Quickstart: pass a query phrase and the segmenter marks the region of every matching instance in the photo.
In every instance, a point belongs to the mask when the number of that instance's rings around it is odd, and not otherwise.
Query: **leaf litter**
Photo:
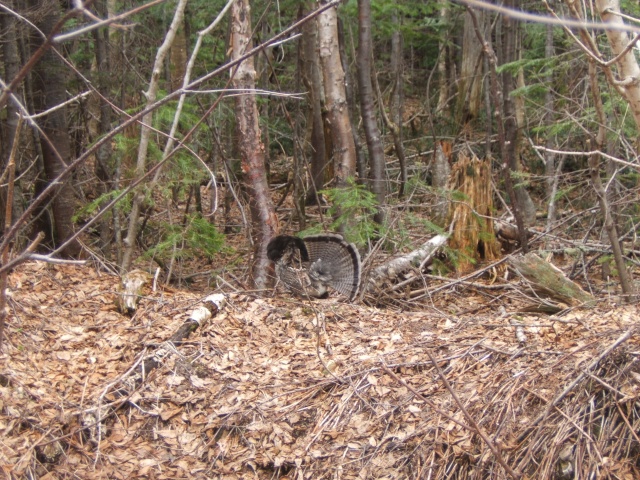
[[[343,303],[334,299],[306,302],[281,293],[265,298],[228,291],[226,307],[163,357],[159,366],[125,397],[116,394],[137,361],[163,344],[185,321],[205,296],[184,290],[145,291],[133,317],[119,314],[115,302],[119,279],[87,267],[28,263],[10,273],[9,314],[4,352],[0,353],[0,465],[5,478],[82,479],[154,478],[413,479],[559,478],[640,478],[640,441],[638,307],[603,303],[591,309],[573,309],[560,316],[517,315],[517,323],[527,341],[516,338],[514,306],[505,299],[502,310],[472,290],[438,295],[430,305],[416,304],[414,310]],[[103,410],[99,425],[87,425],[85,415]]]

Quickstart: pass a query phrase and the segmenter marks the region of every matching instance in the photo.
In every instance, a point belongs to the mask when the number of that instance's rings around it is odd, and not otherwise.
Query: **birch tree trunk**
[[[547,231],[551,231],[556,218],[556,203],[555,198],[557,190],[558,180],[555,163],[556,157],[555,153],[550,152],[554,144],[552,135],[547,132],[546,144],[547,150],[544,154],[546,195],[548,200]],[[550,68],[549,72],[546,76],[545,80],[548,86],[545,96],[545,111],[543,119],[544,125],[550,131],[554,117],[554,95],[551,86],[553,83],[553,74]],[[545,57],[550,60],[554,55],[553,35],[554,27],[551,25],[547,25],[545,47]]]
[[[318,200],[318,191],[322,189],[326,180],[329,161],[327,153],[323,116],[324,94],[321,70],[319,63],[318,48],[318,25],[316,20],[305,23],[302,28],[302,79],[308,91],[309,98],[308,103],[310,107],[311,143],[310,177],[311,181],[307,194],[306,204],[315,204]],[[307,4],[304,10],[305,15],[311,10],[311,5]]]
[[[253,56],[241,62],[232,74],[233,87],[245,93],[236,96],[237,133],[236,138],[238,143],[237,148],[241,158],[241,166],[249,198],[252,223],[251,228],[251,235],[253,242],[253,256],[251,268],[251,276],[252,286],[257,289],[266,289],[269,285],[268,267],[270,263],[266,254],[267,243],[277,232],[278,226],[273,204],[270,197],[266,173],[264,147],[261,138],[257,105],[255,93],[255,70]],[[231,9],[231,59],[236,60],[251,48],[251,21],[249,0],[236,0]]]
[[[624,22],[620,14],[620,2],[617,0],[596,0],[595,4],[598,12],[603,22],[610,23],[613,28],[605,30],[612,52],[613,56],[617,58],[615,64],[618,70],[618,78],[615,85],[627,101],[630,107],[637,126],[640,128],[640,67],[636,59],[634,48],[628,48],[630,40],[628,34],[620,27],[624,27]]]
[[[340,58],[338,39],[338,21],[336,8],[330,8],[318,15],[319,53],[322,69],[328,117],[331,127],[331,134],[333,149],[334,179],[337,186],[343,186],[349,177],[355,177],[356,153],[345,90],[345,75]],[[329,0],[319,0],[321,6],[327,4]]]
[[[450,58],[449,52],[450,46],[449,38],[445,38],[439,41],[439,53],[437,65],[438,77],[438,98],[436,111],[439,116],[448,116],[448,105],[450,93],[451,80],[447,66]],[[448,0],[437,0],[439,12],[439,20],[444,23],[449,22],[450,12]],[[430,91],[425,93],[429,95]]]

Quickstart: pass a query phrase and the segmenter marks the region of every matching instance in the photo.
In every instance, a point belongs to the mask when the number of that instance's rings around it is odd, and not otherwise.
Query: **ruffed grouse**
[[[278,280],[296,295],[307,297],[327,298],[330,287],[346,297],[351,301],[357,296],[360,285],[361,275],[360,256],[354,245],[346,242],[341,236],[334,234],[321,234],[309,236],[303,239],[286,235],[275,236],[269,243],[267,247],[267,257],[275,263],[275,270]]]

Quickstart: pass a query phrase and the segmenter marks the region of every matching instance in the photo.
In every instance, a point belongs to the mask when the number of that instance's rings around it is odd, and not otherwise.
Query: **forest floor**
[[[144,291],[135,315],[122,315],[116,307],[120,278],[101,272],[97,265],[75,266],[32,262],[19,266],[9,277],[10,312],[4,349],[0,356],[0,470],[8,479],[229,478],[374,478],[378,479],[417,478],[640,478],[640,389],[638,305],[618,306],[612,298],[602,298],[596,306],[571,308],[555,315],[525,313],[527,304],[517,292],[526,288],[517,280],[492,282],[476,280],[446,288],[414,307],[376,305],[375,297],[349,305],[336,296],[316,301],[299,300],[282,291],[263,298],[231,288],[219,288],[227,300],[220,312],[165,354],[143,382],[122,396],[123,387],[144,358],[159,350],[210,292],[161,287]]]

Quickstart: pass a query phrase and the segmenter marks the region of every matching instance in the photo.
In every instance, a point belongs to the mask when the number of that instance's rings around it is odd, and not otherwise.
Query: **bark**
[[[628,103],[630,107],[637,126],[640,128],[640,68],[635,56],[635,48],[629,48],[630,42],[628,33],[619,27],[624,27],[624,22],[620,14],[620,2],[617,0],[596,0],[595,4],[598,12],[603,22],[610,23],[613,28],[605,30],[613,55],[618,58],[615,63],[618,70],[618,80],[613,86],[618,88]]]
[[[462,45],[462,53],[458,86],[458,91],[456,111],[456,117],[461,126],[462,125],[478,117],[482,103],[482,45],[478,42],[473,26],[473,20],[470,13],[466,12],[464,16],[464,25]],[[479,29],[484,32],[485,13],[477,10],[476,15]]]
[[[402,140],[403,104],[403,97],[402,93],[403,87],[402,79],[403,75],[403,41],[401,33],[399,29],[399,23],[397,14],[395,11],[392,16],[392,22],[396,28],[392,33],[391,48],[391,69],[394,80],[390,103],[391,122],[389,125],[392,135],[395,151],[398,158],[400,169],[400,182],[398,192],[398,198],[404,197],[404,192],[407,181],[407,170],[405,154]]]
[[[99,120],[96,135],[101,136],[105,134],[111,129],[112,115],[111,105],[106,100],[110,95],[110,87],[112,74],[109,56],[109,38],[107,29],[98,29],[93,32],[97,69],[97,77],[96,86],[102,97],[97,99],[99,103]],[[99,181],[97,187],[99,196],[114,189],[114,181],[115,169],[111,157],[112,153],[111,142],[104,142],[97,151],[95,156],[96,160],[95,169],[96,176]],[[108,253],[108,249],[111,243],[112,237],[108,218],[104,217],[100,222],[98,228],[100,235],[100,248],[104,253]],[[105,0],[95,2],[96,9],[101,16],[106,16],[106,9]],[[112,215],[116,214],[117,210],[113,210]]]
[[[505,70],[502,74],[502,90],[505,136],[506,145],[504,145],[511,172],[521,172],[522,170],[519,153],[519,148],[523,125],[517,123],[515,103],[511,93],[515,84],[515,80],[511,71]],[[516,21],[503,16],[503,23],[502,62],[506,64],[514,62],[517,58],[517,47],[519,31]],[[514,184],[515,202],[525,225],[532,225],[535,221],[535,206],[524,186]],[[508,0],[512,7],[514,7],[513,0]]]
[[[187,46],[187,40],[185,32],[185,23],[183,18],[177,29],[175,40],[170,48],[170,59],[169,66],[171,91],[174,91],[182,87],[183,81],[186,73],[188,53]]]
[[[401,274],[411,269],[420,268],[433,258],[438,250],[447,243],[448,235],[437,235],[424,243],[420,248],[400,257],[391,260],[379,266],[373,270],[364,287],[365,292],[377,288],[381,287],[384,282],[388,281],[392,281]]]
[[[251,272],[252,286],[257,289],[266,289],[269,285],[268,270],[270,263],[267,257],[267,243],[277,233],[278,227],[277,220],[269,192],[265,166],[264,146],[261,139],[255,90],[255,71],[253,58],[250,57],[238,65],[232,80],[234,89],[245,90],[245,94],[236,96],[237,139],[242,139],[238,144],[245,184],[249,198],[252,223],[252,235],[254,250]],[[249,0],[238,0],[233,5],[231,11],[231,40],[232,60],[235,60],[251,48],[251,22]]]
[[[307,204],[315,204],[318,200],[318,191],[322,189],[327,179],[327,169],[329,162],[325,140],[323,115],[324,95],[321,71],[317,47],[318,43],[318,25],[316,21],[308,21],[302,28],[302,43],[303,73],[302,78],[308,92],[310,109],[311,146],[310,175],[311,183],[308,190],[306,200]],[[305,13],[312,8],[308,4]]]
[[[451,57],[449,50],[449,38],[443,38],[440,42],[437,66],[438,76],[438,99],[436,113],[443,116],[447,113],[448,102],[449,102],[451,80],[449,76],[449,71],[448,64]],[[449,0],[438,0],[439,16],[440,21],[445,24],[449,21],[450,13],[449,4]]]
[[[627,296],[626,301],[634,301],[634,287],[627,269],[616,227],[605,189],[600,178],[600,154],[594,153],[589,156],[589,165],[591,180],[598,199],[601,214],[603,215],[604,225],[606,231],[609,238],[623,293]],[[606,138],[606,118],[597,79],[595,62],[590,61],[589,66],[589,76],[596,114],[599,120],[598,132],[595,141],[597,150],[602,149]]]
[[[386,190],[384,174],[385,170],[385,160],[381,137],[374,109],[374,94],[371,79],[372,40],[371,35],[371,7],[370,0],[358,0],[359,24],[359,42],[357,56],[357,65],[361,112],[369,156],[370,172],[369,170],[370,187],[376,198],[378,206],[374,219],[379,224],[383,223],[385,218],[384,209]]]
[[[356,174],[362,183],[367,176],[367,166],[362,143],[358,134],[357,127],[358,100],[355,87],[357,80],[354,79],[352,69],[349,68],[349,60],[346,51],[345,45],[347,44],[345,34],[344,24],[338,16],[338,43],[342,68],[345,73],[345,93],[348,104],[349,119],[352,126],[352,134],[354,142],[356,155]],[[352,58],[356,57],[355,49],[352,48]],[[352,46],[354,42],[350,42]]]
[[[487,58],[489,65],[489,73],[491,96],[494,110],[493,113],[497,127],[498,143],[501,150],[501,169],[506,191],[511,201],[512,208],[518,230],[522,250],[526,253],[528,249],[527,233],[522,215],[519,209],[511,177],[511,171],[509,159],[509,151],[506,144],[505,125],[503,122],[503,93],[498,80],[498,75],[496,70],[497,64],[497,57],[490,42],[483,36],[478,24],[475,20],[475,10],[468,9],[472,16],[475,31],[478,39],[483,47],[483,51]]]
[[[594,298],[577,284],[566,277],[561,270],[533,253],[530,253],[524,256],[510,257],[509,264],[523,277],[532,283],[535,289],[552,297],[570,305],[588,304],[594,301]]]
[[[181,25],[187,0],[180,0],[176,7],[173,19],[162,44],[157,51],[148,90],[145,93],[146,107],[152,105],[156,100],[158,92],[160,76],[163,69],[163,65],[176,34],[177,28]],[[145,191],[141,189],[135,194],[132,205],[126,237],[124,241],[125,248],[121,265],[122,272],[128,272],[131,267],[136,240],[140,225],[140,215],[145,198]],[[134,176],[134,180],[138,180],[146,174],[147,164],[147,156],[151,134],[151,126],[153,122],[153,112],[151,111],[143,116],[141,125],[141,132]]]
[[[0,16],[0,28],[2,32],[2,54],[4,65],[4,82],[9,82],[17,76],[20,69],[20,57],[18,51],[17,17],[3,12]],[[4,172],[9,160],[14,141],[19,141],[16,135],[18,122],[18,107],[14,102],[9,101],[6,108],[6,117],[2,117],[0,129],[2,133],[0,155],[0,172]],[[10,213],[12,218],[20,218],[22,199],[20,184],[14,186],[13,195],[8,195],[4,189],[0,189],[0,205],[10,201],[12,206]],[[14,167],[19,177],[22,169],[21,155],[13,159],[15,163]],[[5,211],[0,210],[0,224],[4,224]],[[14,9],[14,1],[7,0],[6,7]],[[14,93],[18,99],[21,99],[20,89],[16,89]]]
[[[45,181],[49,183],[61,174],[71,159],[71,142],[68,131],[67,111],[64,106],[48,113],[43,120],[41,141]],[[52,49],[47,49],[42,55],[34,70],[35,85],[34,102],[37,111],[42,112],[58,106],[66,101],[66,77],[64,73],[64,65]],[[40,224],[54,246],[63,245],[74,233],[74,226],[72,219],[75,208],[75,199],[71,180],[64,180],[57,188],[51,199],[51,218],[40,217],[46,224]],[[37,3],[32,6],[41,8],[42,15],[38,20],[38,26],[46,36],[52,33],[60,18],[58,3],[46,1]],[[68,244],[60,254],[67,256],[76,256],[80,251],[80,245],[76,240]]]
[[[348,178],[355,176],[356,157],[355,144],[349,114],[345,88],[345,75],[340,59],[338,39],[338,21],[336,8],[330,8],[318,15],[319,53],[322,69],[327,112],[333,151],[334,178],[336,186],[341,186],[345,184]],[[327,4],[329,0],[319,0],[321,6]]]
[[[330,159],[327,152],[327,140],[325,136],[325,131],[323,114],[325,103],[323,82],[318,52],[318,26],[317,21],[308,22],[303,26],[304,74],[303,79],[309,91],[311,107],[311,146],[312,150],[311,159],[311,183],[307,199],[308,204],[318,202],[317,192],[323,188],[328,176],[327,171]]]
[[[432,185],[438,195],[438,203],[433,206],[434,221],[439,225],[443,226],[448,215],[450,203],[448,196],[445,192],[449,179],[451,171],[450,163],[452,151],[452,146],[450,142],[442,141],[438,141],[435,147],[432,170]]]
[[[556,155],[548,150],[544,153],[546,194],[548,201],[547,225],[546,227],[547,231],[551,230],[556,218],[556,205],[555,198],[557,190],[558,180],[556,173],[555,163]],[[545,96],[545,111],[543,119],[544,125],[546,129],[551,129],[554,117],[554,96],[552,87],[553,83],[553,73],[550,68],[545,80],[548,87]],[[548,24],[546,33],[545,52],[545,59],[551,59],[555,54],[553,40],[553,35],[554,27]],[[553,136],[548,132],[546,140],[546,147],[551,150],[554,145]]]

